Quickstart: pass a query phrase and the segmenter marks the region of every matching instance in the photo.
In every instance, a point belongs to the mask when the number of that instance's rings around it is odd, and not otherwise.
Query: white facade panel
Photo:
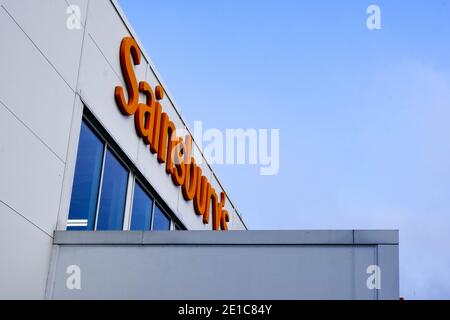
[[[68,29],[67,22],[70,17],[67,13],[68,3],[64,0],[6,0],[4,6],[28,36],[61,75],[74,91],[76,90],[76,85],[81,52],[81,46],[84,32],[82,23],[80,29]],[[87,9],[87,0],[69,1],[80,8],[80,17],[84,23],[86,17]]]
[[[27,219],[41,228],[51,236],[55,229],[58,212],[64,167],[64,163],[59,159],[2,105],[0,105],[0,157],[1,161],[0,172],[0,199]]]
[[[116,104],[114,96],[114,88],[117,86],[124,86],[123,80],[115,72],[111,67],[110,63],[106,60],[91,37],[87,36],[85,40],[82,62],[80,69],[80,80],[79,84],[80,94],[82,99],[112,137],[129,157],[132,161],[137,162],[138,142],[139,142],[134,125],[134,119],[123,115],[120,111]],[[141,74],[145,75],[145,67],[141,67]],[[117,49],[117,57],[119,54],[119,49]]]
[[[74,93],[58,74],[4,9],[0,10],[0,43],[9,45],[0,51],[0,68],[1,72],[0,83],[0,100],[28,127],[57,154],[59,158],[65,161],[74,99]]]
[[[50,261],[52,238],[15,212],[0,202],[0,255],[2,263],[0,263],[0,299],[43,299],[45,295],[46,282]]]
[[[94,1],[96,0],[90,2],[89,7],[87,28],[88,32],[93,38],[108,62],[110,63],[114,71],[119,75],[122,73],[120,64],[119,51],[122,39],[130,34],[127,28],[111,2],[107,0]],[[145,71],[146,63],[145,58],[142,54],[141,66],[136,68],[143,68],[143,73],[137,74],[138,79],[145,79]]]

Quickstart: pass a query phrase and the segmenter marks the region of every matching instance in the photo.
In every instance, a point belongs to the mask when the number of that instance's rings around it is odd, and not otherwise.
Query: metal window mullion
[[[128,181],[126,199],[126,203],[123,222],[123,230],[130,230],[131,225],[132,213],[132,208],[134,200],[134,196],[135,180],[136,178],[134,174],[127,167],[128,171]]]
[[[150,230],[153,230],[154,218],[155,211],[155,207],[157,204],[156,200],[157,199],[153,198],[153,203],[151,213],[150,220],[151,218],[150,225]]]
[[[104,146],[102,164],[100,180],[99,189],[97,200],[97,205],[96,209],[95,218],[94,229],[92,230],[97,230],[98,216],[99,212],[100,204],[101,199],[103,182],[105,166],[105,162],[108,146],[109,145],[105,142],[104,141]]]

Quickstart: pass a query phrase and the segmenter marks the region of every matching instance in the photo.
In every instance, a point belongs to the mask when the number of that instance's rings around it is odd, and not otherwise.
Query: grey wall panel
[[[381,272],[381,289],[379,292],[379,299],[394,299],[398,298],[399,294],[399,282],[398,278],[399,270],[399,245],[378,245],[378,264],[380,268]]]
[[[176,244],[205,245],[353,245],[352,230],[285,230],[281,231],[273,230],[253,230],[248,232],[232,230],[227,232],[182,231],[174,232],[167,231],[151,232],[142,232],[133,231],[119,232],[115,231],[103,232],[67,231],[61,231],[55,232],[54,243],[63,245],[67,244],[89,244],[93,245],[102,244],[119,244],[123,242],[124,244],[147,245],[172,245]],[[371,245],[378,245],[374,241]]]
[[[375,243],[382,244],[397,244],[399,241],[399,236],[398,231],[392,230],[380,230],[375,232],[372,230],[354,230],[354,239],[355,243],[362,244],[371,244]]]
[[[58,232],[55,237],[55,247],[57,255],[52,263],[55,267],[51,276],[51,298],[58,299],[129,298],[142,299],[398,299],[398,250],[392,246],[373,244],[353,245],[353,231],[309,230],[305,231],[235,231],[227,233],[219,232],[154,232],[106,233]],[[380,290],[367,287],[367,267],[379,264],[383,271],[382,281],[388,281],[390,285],[382,284]],[[66,287],[67,267],[73,265],[81,268],[81,290],[71,290]]]
[[[0,13],[0,43],[8,44],[8,48],[0,51],[0,68],[2,76],[0,78],[0,100],[28,127],[58,155],[65,162],[74,96],[73,92],[46,60],[29,39],[2,7]]]
[[[72,88],[75,92],[84,29],[82,24],[80,29],[74,29],[72,30],[67,27],[67,20],[71,17],[67,13],[68,3],[64,0],[5,0],[5,7],[28,36]],[[78,0],[76,1],[70,1],[70,4],[77,5],[81,10],[80,14],[83,22],[87,15],[87,0]]]
[[[363,246],[355,245],[354,247],[355,249],[352,255],[353,264],[352,266],[353,270],[352,271],[354,279],[353,288],[353,294],[355,299],[362,300],[373,300],[378,299],[378,290],[369,290],[367,286],[367,280],[369,276],[367,273],[367,268],[371,265],[375,265],[377,262],[377,246],[372,243],[370,246]]]
[[[2,263],[0,263],[0,299],[43,299],[45,291],[52,244],[52,238],[46,234],[15,212],[0,202],[0,254]]]
[[[52,298],[63,299],[99,298],[174,299],[358,299],[371,299],[375,297],[372,291],[364,287],[366,278],[361,276],[368,265],[375,263],[374,247],[368,246],[357,247],[347,246],[320,246],[307,245],[303,246],[147,246],[142,247],[80,246],[60,246]],[[76,265],[81,268],[82,290],[68,290],[66,286],[67,275],[65,271],[69,265]],[[354,256],[359,257],[355,264]],[[362,288],[356,292],[355,287]]]
[[[6,203],[15,210],[51,235],[55,229],[59,205],[64,167],[64,163],[59,159],[6,108],[0,103],[0,157],[1,161],[0,170],[0,200]]]

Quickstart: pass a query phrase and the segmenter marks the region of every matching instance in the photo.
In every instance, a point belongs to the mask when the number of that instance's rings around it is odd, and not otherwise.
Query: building
[[[360,261],[374,264],[382,245],[391,246],[385,262],[392,281],[384,296],[367,290],[368,295],[349,294],[325,296],[326,286],[315,297],[371,298],[398,297],[398,234],[379,233],[360,250],[353,231],[344,234],[331,232],[325,238],[319,233],[304,240],[303,233],[284,235],[246,231],[245,223],[215,174],[202,155],[181,116],[182,110],[174,101],[120,8],[115,0],[74,0],[69,3],[64,0],[0,0],[0,39],[3,46],[0,55],[0,234],[2,263],[0,267],[0,298],[46,298],[125,297],[113,290],[106,292],[77,291],[79,295],[71,296],[59,290],[67,284],[61,277],[69,269],[63,264],[78,257],[81,269],[84,262],[98,261],[97,267],[102,267],[100,260],[84,260],[83,256],[102,243],[107,252],[112,248],[114,252],[112,259],[118,254],[139,260],[144,256],[130,254],[127,249],[148,247],[147,240],[154,244],[151,249],[168,243],[171,249],[195,243],[207,246],[237,244],[236,248],[250,244],[270,244],[275,236],[286,241],[273,245],[303,244],[336,245],[332,253],[343,245],[350,247],[335,257],[343,269],[356,265],[347,256],[359,257],[359,251],[368,257]],[[138,295],[130,284],[130,297],[147,298],[156,296]],[[147,230],[187,230],[178,232],[142,232]],[[197,233],[208,230],[232,230],[231,232]],[[111,269],[112,277],[124,269]],[[192,291],[187,297],[205,296]],[[82,248],[81,253],[73,253],[75,247]],[[291,297],[308,297],[293,293]]]
[[[184,200],[182,186],[177,186],[150,148],[138,135],[133,117],[124,115],[118,107],[115,98],[115,87],[127,87],[121,68],[120,50],[123,39],[137,39],[115,1],[71,1],[81,9],[81,28],[68,28],[70,14],[66,0],[21,0],[1,1],[0,19],[2,48],[0,67],[2,78],[0,84],[1,118],[1,187],[0,191],[2,255],[10,263],[1,267],[2,288],[0,296],[44,298],[45,289],[54,231],[69,229],[109,230],[160,229],[212,230],[213,211],[207,224],[202,216],[196,214],[193,202]],[[137,82],[146,82],[153,92],[158,85],[165,88],[143,47],[139,45],[141,55],[140,64],[135,66]],[[178,129],[187,129],[170,94],[163,90],[164,98],[159,102],[163,112]],[[206,161],[200,161],[201,154],[193,142],[192,148],[198,167],[220,199],[223,188]],[[231,199],[225,198],[224,208],[228,213],[227,228],[237,230],[246,228]],[[145,103],[145,96],[141,93],[141,102]]]

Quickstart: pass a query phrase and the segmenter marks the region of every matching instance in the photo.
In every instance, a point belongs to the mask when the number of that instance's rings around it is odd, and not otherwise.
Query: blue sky
[[[280,128],[280,172],[274,176],[260,176],[258,166],[216,166],[216,170],[250,229],[293,229],[392,228],[400,230],[400,257],[401,295],[408,299],[423,298],[450,298],[450,1],[441,0],[389,1],[260,0],[234,1],[182,0],[119,0],[121,5],[176,101],[183,108],[183,116],[192,129],[195,120],[202,120],[204,128]],[[369,31],[366,26],[367,7],[372,4],[380,5],[382,29]]]

